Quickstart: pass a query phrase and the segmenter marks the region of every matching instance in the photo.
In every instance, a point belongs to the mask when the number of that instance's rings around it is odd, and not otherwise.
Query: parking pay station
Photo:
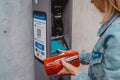
[[[33,18],[34,36],[34,46],[35,64],[35,80],[70,80],[70,76],[47,76],[45,71],[44,68],[43,60],[47,58],[53,56],[61,54],[57,51],[58,49],[65,50],[71,49],[71,44],[72,20],[72,0],[33,0]]]

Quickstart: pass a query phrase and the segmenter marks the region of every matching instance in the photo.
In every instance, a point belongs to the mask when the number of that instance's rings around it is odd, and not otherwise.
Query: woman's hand
[[[64,58],[61,59],[61,60],[63,67],[63,68],[59,73],[58,71],[57,75],[69,75],[67,74],[71,75],[75,75],[74,76],[80,72],[80,69],[78,67],[74,67],[74,66],[67,62],[66,62]],[[58,49],[59,52],[64,53],[70,53],[75,51],[73,50],[64,51],[66,50],[60,50]]]
[[[74,76],[80,72],[80,69],[76,67],[75,67],[72,65],[68,63],[64,60],[64,57],[61,61],[63,66],[63,68],[59,73],[58,71],[57,75],[69,75],[67,74],[72,75]]]
[[[58,52],[65,53],[70,53],[75,51],[73,50],[69,50],[65,51],[67,50],[62,50],[58,49]]]

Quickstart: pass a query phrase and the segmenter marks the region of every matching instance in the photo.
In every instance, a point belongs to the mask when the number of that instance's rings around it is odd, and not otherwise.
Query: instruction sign
[[[47,18],[45,13],[43,12],[34,11],[33,14],[33,18],[34,32],[34,53],[36,57],[40,60],[44,60],[46,57],[46,24]]]

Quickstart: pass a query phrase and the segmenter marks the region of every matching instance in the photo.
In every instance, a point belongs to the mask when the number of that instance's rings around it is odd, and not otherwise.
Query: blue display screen
[[[58,49],[63,50],[68,50],[67,45],[68,44],[64,43],[66,42],[61,39],[52,39],[51,44],[52,42],[51,46],[52,44],[52,54],[55,55],[53,54],[58,54],[58,50],[57,52]]]

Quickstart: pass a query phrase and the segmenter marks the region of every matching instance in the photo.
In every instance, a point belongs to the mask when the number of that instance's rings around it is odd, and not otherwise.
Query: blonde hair
[[[109,20],[114,13],[120,13],[120,0],[97,0],[100,7],[104,12],[104,17],[101,23],[103,24],[109,21]],[[102,3],[104,4],[101,4]]]

